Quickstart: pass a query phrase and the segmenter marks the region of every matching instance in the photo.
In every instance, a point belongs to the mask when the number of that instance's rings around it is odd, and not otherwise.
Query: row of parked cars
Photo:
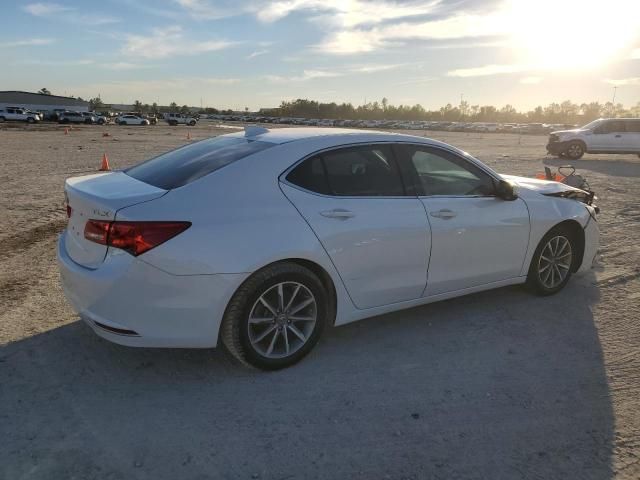
[[[0,122],[13,121],[19,122],[36,123],[46,120],[52,121],[56,121],[61,124],[90,124],[103,125],[112,122],[119,125],[154,125],[158,123],[159,119],[156,115],[149,115],[133,112],[121,113],[117,115],[104,114],[96,112],[83,112],[58,109],[46,112],[36,112],[20,107],[7,107],[0,110]],[[177,113],[165,113],[161,118],[170,125],[186,125],[193,126],[197,124],[199,117]]]
[[[470,122],[434,121],[406,121],[384,120],[355,120],[333,119],[322,119],[291,117],[276,117],[245,115],[211,115],[207,118],[216,120],[283,124],[328,127],[376,128],[385,129],[422,130],[433,130],[462,132],[466,131],[473,132],[494,132],[526,134],[547,134],[554,130],[574,128],[577,125],[565,124],[554,124],[532,123],[525,124],[511,123]]]

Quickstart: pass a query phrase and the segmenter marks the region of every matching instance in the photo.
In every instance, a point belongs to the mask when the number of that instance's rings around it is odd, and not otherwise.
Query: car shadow
[[[590,306],[598,300],[598,290],[588,277],[573,280],[562,293],[551,297],[536,297],[515,286],[393,313],[331,330],[305,361],[284,371],[265,373],[240,368],[221,351],[138,349],[116,346],[99,338],[79,321],[0,348],[0,427],[4,444],[0,452],[0,478],[69,478],[125,479],[148,478],[214,479],[233,478],[491,478],[580,478],[607,479],[613,476],[611,463],[614,418],[600,343]]]
[[[571,160],[564,158],[551,158],[547,157],[542,161],[545,165],[557,167],[565,165],[573,165],[578,171],[582,169],[589,170],[615,177],[624,177],[635,178],[640,177],[640,161],[636,161],[620,159],[620,155],[612,156],[611,160],[584,158],[577,160]]]

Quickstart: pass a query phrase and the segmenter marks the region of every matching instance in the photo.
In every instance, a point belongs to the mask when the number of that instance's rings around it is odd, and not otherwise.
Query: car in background
[[[636,154],[640,156],[640,118],[602,118],[577,129],[553,131],[550,135],[546,148],[548,153],[560,157],[565,157],[575,161],[580,158],[586,153],[615,154]]]
[[[65,124],[75,123],[79,124],[81,123],[86,124],[90,124],[95,122],[92,116],[87,116],[84,114],[88,112],[65,111],[58,114],[58,123]]]
[[[39,114],[35,112],[31,112],[25,109],[18,107],[7,107],[0,110],[0,122],[11,121],[18,121],[30,123],[35,123],[40,122],[41,118]]]
[[[108,121],[106,117],[95,112],[82,112],[82,114],[85,118],[90,120],[90,123],[93,123],[101,125],[105,124]]]
[[[150,125],[150,121],[138,115],[126,114],[127,115],[122,115],[116,118],[116,123],[121,126],[130,125]]]
[[[314,346],[326,327],[502,286],[524,284],[542,296],[562,291],[572,274],[590,269],[598,247],[598,226],[592,194],[558,182],[502,175],[455,147],[428,138],[390,133],[328,128],[279,128],[245,127],[245,131],[211,138],[175,149],[125,170],[66,179],[68,226],[58,242],[58,261],[65,295],[81,317],[100,336],[120,344],[144,347],[210,348],[222,343],[243,364],[270,370],[286,367],[302,359]]]
[[[198,121],[196,117],[179,113],[165,113],[164,116],[165,121],[170,125],[174,126],[178,125],[182,125],[195,126]]]

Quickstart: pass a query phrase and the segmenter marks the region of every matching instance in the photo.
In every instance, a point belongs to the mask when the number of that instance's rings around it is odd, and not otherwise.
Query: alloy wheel
[[[580,145],[576,143],[577,144],[570,144],[567,150],[567,155],[571,158],[577,158],[581,156],[583,152],[583,151],[582,147]]]
[[[549,289],[553,289],[561,285],[567,276],[570,270],[572,261],[572,252],[570,240],[563,236],[559,235],[550,239],[541,251],[538,263],[538,274],[540,281],[545,288]]]
[[[263,292],[253,306],[248,318],[248,330],[249,340],[254,350],[261,355],[269,359],[284,358],[292,355],[305,345],[312,335],[316,324],[318,311],[315,297],[305,285],[297,282],[281,282],[269,288]]]

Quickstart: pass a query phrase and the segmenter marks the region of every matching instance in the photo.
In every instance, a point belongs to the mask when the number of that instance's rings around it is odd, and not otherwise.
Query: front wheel
[[[576,250],[573,236],[566,228],[555,227],[544,236],[537,248],[531,262],[526,283],[530,289],[541,295],[550,295],[559,292],[566,284],[571,276],[572,264]]]
[[[566,151],[564,152],[567,157],[573,160],[577,160],[583,156],[585,152],[584,145],[580,142],[571,142],[567,147]]]
[[[275,370],[291,366],[306,356],[319,340],[328,318],[328,298],[324,287],[316,275],[306,268],[293,263],[282,263],[267,267],[251,276],[235,293],[226,310],[221,329],[221,338],[228,351],[243,364],[264,370]]]
[[[196,122],[192,120],[192,121],[189,122],[189,126],[195,126],[196,124]]]

